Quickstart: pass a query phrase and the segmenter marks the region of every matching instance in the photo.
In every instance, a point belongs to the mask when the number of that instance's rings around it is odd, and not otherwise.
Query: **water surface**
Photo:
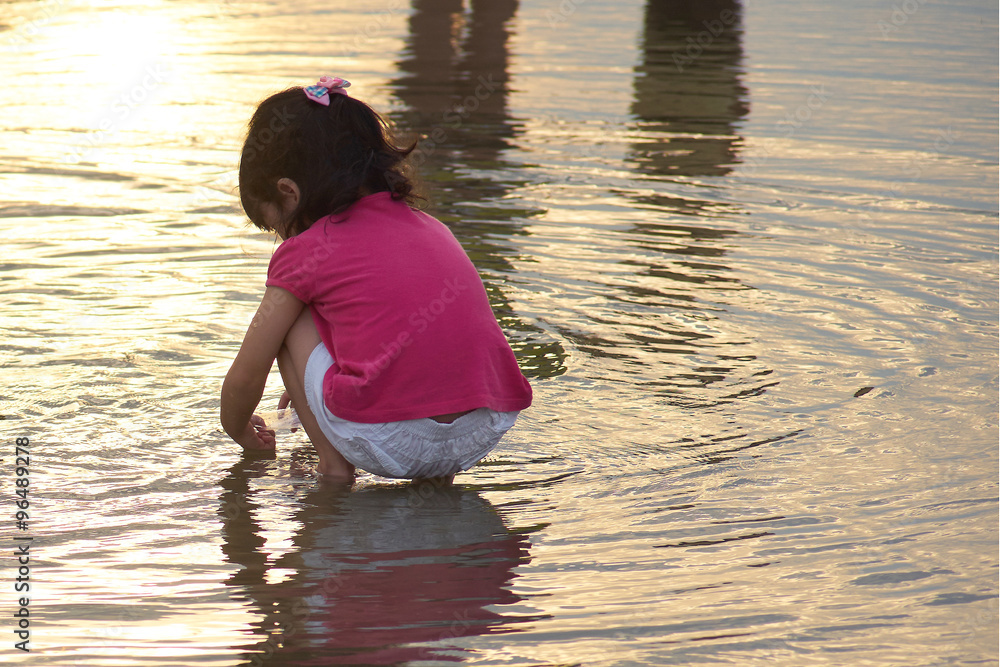
[[[0,216],[6,249],[1,267],[4,383],[0,403],[6,438],[31,437],[32,653],[3,644],[4,661],[28,665],[586,664],[883,665],[997,664],[997,15],[991,3],[471,1],[249,3],[22,2],[5,4]],[[245,226],[234,188],[240,136],[256,103],[269,93],[334,73],[422,144],[417,160],[433,213],[449,224],[475,262],[537,398],[498,450],[449,490],[407,487],[366,474],[350,494],[317,481],[311,447],[301,434],[282,433],[276,458],[244,458],[217,425],[219,386],[259,300],[274,239]],[[275,371],[263,401],[272,410],[282,389]],[[13,448],[3,458],[12,480]]]

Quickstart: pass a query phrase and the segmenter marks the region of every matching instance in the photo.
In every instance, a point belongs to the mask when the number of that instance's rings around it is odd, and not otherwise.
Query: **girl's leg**
[[[277,357],[278,364],[284,385],[289,394],[291,401],[308,436],[319,455],[319,472],[334,479],[353,482],[355,468],[333,447],[323,433],[315,417],[311,411],[305,394],[304,381],[305,367],[310,355],[321,340],[312,318],[310,310],[306,306],[288,332]]]

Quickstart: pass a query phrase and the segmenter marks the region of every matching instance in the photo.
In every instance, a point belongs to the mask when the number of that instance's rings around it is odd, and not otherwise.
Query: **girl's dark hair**
[[[375,111],[362,101],[340,94],[331,94],[329,107],[308,99],[300,86],[273,95],[262,102],[250,120],[239,167],[239,189],[242,206],[253,224],[262,230],[272,232],[279,231],[266,224],[261,213],[260,203],[277,203],[281,200],[276,184],[280,178],[290,178],[300,189],[300,202],[281,234],[286,238],[303,232],[317,220],[328,215],[342,212],[366,194],[386,191],[412,205],[418,198],[404,161],[417,145],[397,147],[388,123]]]

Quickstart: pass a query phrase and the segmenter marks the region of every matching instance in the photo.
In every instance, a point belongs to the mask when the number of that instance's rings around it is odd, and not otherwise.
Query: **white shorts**
[[[499,412],[484,407],[462,416],[451,423],[440,423],[428,418],[382,423],[360,423],[344,420],[332,414],[326,406],[323,396],[323,379],[334,361],[324,343],[319,343],[311,354],[305,368],[304,385],[308,406],[329,442],[354,466],[377,475],[395,478],[421,478],[445,476],[470,468],[489,453],[515,422],[519,412]]]

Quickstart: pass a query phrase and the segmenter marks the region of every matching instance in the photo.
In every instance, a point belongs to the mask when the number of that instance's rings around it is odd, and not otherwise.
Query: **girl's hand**
[[[286,408],[290,403],[290,396],[289,391],[285,390],[279,400],[277,407],[278,410],[282,410]]]
[[[252,415],[249,423],[241,436],[237,441],[244,449],[251,450],[272,450],[276,448],[276,444],[275,431],[267,429],[265,421],[257,415]]]
[[[287,407],[292,407],[293,410],[295,406],[290,406],[290,396],[289,391],[285,390],[279,400],[277,407],[278,411],[283,410]],[[290,432],[294,433],[299,429],[295,428],[291,428]]]

